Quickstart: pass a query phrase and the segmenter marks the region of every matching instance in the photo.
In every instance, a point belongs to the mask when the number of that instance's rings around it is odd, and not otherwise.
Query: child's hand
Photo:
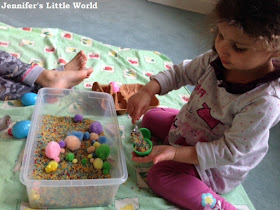
[[[159,83],[155,80],[151,80],[151,81],[140,89],[140,91],[135,94],[128,99],[128,103],[127,110],[128,114],[130,115],[132,119],[132,123],[135,124],[138,119],[147,111],[148,111],[152,97],[156,94],[160,92],[160,87]]]
[[[128,106],[127,110],[132,119],[132,123],[135,124],[138,119],[149,109],[150,101],[151,101],[151,97],[147,92],[143,90],[142,92],[141,90],[135,94],[128,99]]]
[[[153,161],[154,165],[155,164],[162,161],[173,160],[175,156],[176,152],[176,148],[172,146],[162,145],[158,145],[160,146],[154,146],[151,153],[147,156],[142,157],[138,156],[134,153],[133,154],[132,160],[136,162],[149,162]]]

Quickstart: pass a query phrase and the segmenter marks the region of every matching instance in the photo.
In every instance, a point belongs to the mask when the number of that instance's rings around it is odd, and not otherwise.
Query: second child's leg
[[[0,100],[16,100],[20,98],[24,93],[27,93],[35,90],[37,88],[33,85],[34,86],[28,86],[23,84],[19,82],[10,81],[0,77]]]
[[[36,80],[36,83],[42,86],[42,87],[63,88],[71,88],[76,85],[80,83],[85,79],[89,77],[93,70],[92,68],[88,69],[85,69],[86,67],[87,58],[83,51],[80,51],[73,59],[64,66],[64,71],[53,71],[45,70],[40,74]]]
[[[71,88],[81,83],[84,79],[88,78],[93,71],[92,67],[91,69],[84,70],[78,71],[55,71],[45,70],[40,74],[36,80],[37,81],[35,82],[43,87],[60,88]]]
[[[4,51],[0,51],[0,77],[6,80],[8,80],[15,83],[21,83],[30,86],[34,85],[34,83],[36,79],[41,73],[41,72],[45,69],[40,66],[35,64],[28,64],[23,62],[19,59]]]
[[[87,58],[84,52],[82,51],[80,51],[71,61],[66,64],[65,63],[64,70],[67,71],[75,71],[84,70],[86,68]]]
[[[64,65],[61,66],[55,69],[55,70],[62,71],[78,71],[86,69],[87,58],[84,52],[82,50],[77,54],[76,54],[74,58],[70,61]]]
[[[65,71],[53,71],[47,70],[38,65],[34,64],[27,64],[23,62],[19,59],[4,51],[0,51],[0,100],[12,100],[19,99],[24,93],[29,92],[36,92],[40,87],[66,88],[70,88],[80,83],[85,79],[89,77],[93,70],[94,69],[85,69],[87,60],[86,56],[82,50],[68,63],[63,68],[59,69]]]
[[[15,100],[20,98],[24,93],[36,91],[39,85],[34,84],[36,78],[41,74],[44,69],[38,65],[28,64],[24,63],[19,59],[4,51],[0,51],[0,100]]]

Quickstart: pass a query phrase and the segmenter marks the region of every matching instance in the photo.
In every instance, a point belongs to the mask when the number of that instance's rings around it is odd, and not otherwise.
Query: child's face
[[[235,27],[223,22],[218,24],[218,32],[217,36],[215,40],[215,47],[224,67],[229,70],[236,70],[240,71],[257,70],[261,68],[270,68],[272,64],[271,59],[273,57],[273,53],[266,50],[261,40],[249,37],[246,33],[242,33],[241,29]]]

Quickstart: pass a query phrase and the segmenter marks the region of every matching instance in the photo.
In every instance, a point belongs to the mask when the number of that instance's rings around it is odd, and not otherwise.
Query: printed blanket
[[[53,69],[71,60],[80,50],[84,51],[88,58],[87,67],[91,67],[95,70],[91,76],[75,88],[83,90],[91,90],[92,84],[97,81],[100,84],[108,84],[113,81],[117,82],[119,85],[136,83],[143,84],[148,82],[150,76],[159,72],[170,68],[172,61],[167,57],[159,52],[125,48],[104,44],[91,38],[80,35],[59,29],[49,28],[15,28],[0,22],[0,49],[6,51],[28,63],[36,63],[48,69]],[[132,143],[129,138],[130,132],[133,127],[130,119],[127,114],[118,116],[119,125],[125,153],[128,172],[129,176],[126,182],[120,186],[114,201],[110,206],[86,208],[89,209],[178,209],[174,205],[154,194],[147,185],[146,180],[146,174],[151,164],[141,164],[131,161]],[[8,128],[0,133],[0,203],[1,209],[28,209],[28,199],[25,187],[19,180],[19,174],[22,156],[25,145],[25,140],[18,140],[8,135]],[[0,103],[0,117],[7,115],[11,115],[13,123],[22,120],[30,120],[33,112],[34,106],[23,106],[20,101],[6,101]],[[190,92],[184,87],[163,96],[157,96],[160,102],[160,106],[166,107],[179,108],[188,101]],[[230,202],[234,204],[244,205],[244,207],[251,210],[255,209],[244,189],[241,185],[232,192],[223,196]]]

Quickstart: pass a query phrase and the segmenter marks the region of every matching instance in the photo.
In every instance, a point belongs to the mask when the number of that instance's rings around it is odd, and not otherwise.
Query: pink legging
[[[217,194],[203,182],[201,180],[193,164],[182,163],[173,161],[164,161],[154,165],[148,172],[148,184],[155,193],[178,206],[186,209],[201,210],[211,209],[220,206],[216,209],[231,210],[237,210],[234,206],[229,203],[222,197]],[[152,135],[167,143],[167,136],[170,128],[175,118],[179,111],[175,109],[167,108],[155,108],[145,114],[142,121],[142,127],[148,128],[151,131]]]

